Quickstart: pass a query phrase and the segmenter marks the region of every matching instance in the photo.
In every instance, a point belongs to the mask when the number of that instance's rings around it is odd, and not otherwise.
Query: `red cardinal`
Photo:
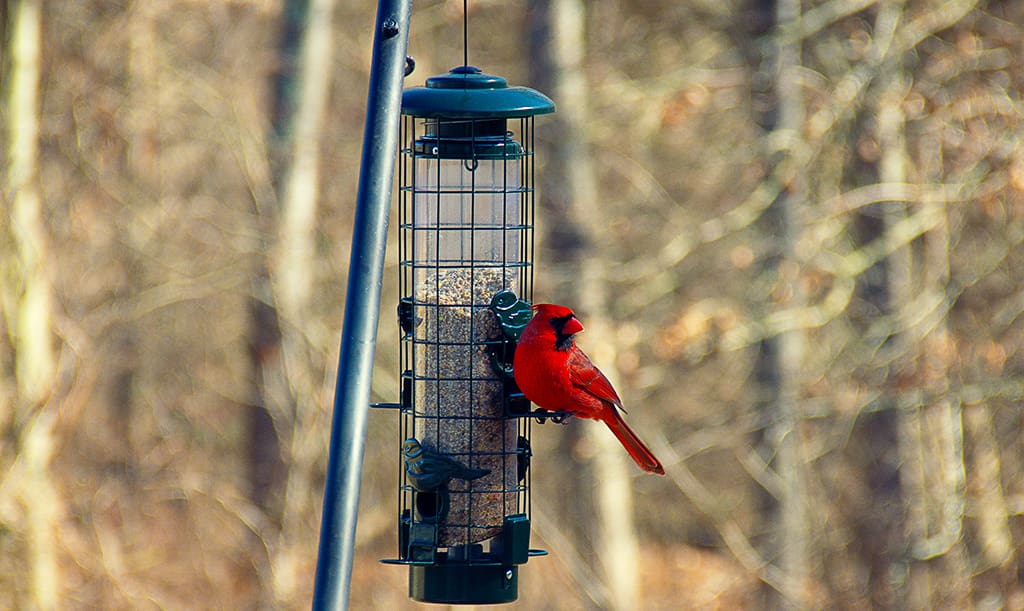
[[[605,422],[640,468],[650,473],[665,474],[662,464],[627,425],[619,413],[623,409],[621,400],[609,381],[574,342],[573,336],[583,330],[583,326],[568,307],[550,304],[537,304],[532,307],[536,313],[524,329],[515,351],[513,366],[515,380],[520,389],[529,400],[545,410],[571,413],[577,416]]]

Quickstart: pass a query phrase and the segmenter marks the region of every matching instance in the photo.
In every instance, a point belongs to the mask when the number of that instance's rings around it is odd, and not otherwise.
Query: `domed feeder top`
[[[401,113],[416,117],[454,119],[476,119],[525,117],[555,112],[554,102],[542,93],[526,87],[509,87],[506,80],[499,76],[485,74],[478,68],[471,66],[458,66],[447,73],[427,78],[426,86],[406,89],[403,93]]]

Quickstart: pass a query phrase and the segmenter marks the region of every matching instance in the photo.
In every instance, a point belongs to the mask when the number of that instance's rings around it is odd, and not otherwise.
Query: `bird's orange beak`
[[[567,335],[572,335],[583,331],[584,327],[576,317],[573,316],[567,320],[563,328],[562,332]]]

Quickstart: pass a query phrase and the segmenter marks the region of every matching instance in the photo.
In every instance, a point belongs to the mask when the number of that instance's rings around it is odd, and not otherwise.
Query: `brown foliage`
[[[586,72],[593,87],[587,134],[607,243],[599,245],[625,400],[639,431],[666,463],[669,478],[636,480],[634,490],[644,576],[642,609],[748,608],[760,602],[759,580],[776,585],[774,521],[764,502],[780,491],[755,363],[761,342],[796,329],[809,345],[797,383],[810,538],[805,603],[822,607],[1019,605],[1023,504],[1024,287],[1024,9],[1019,3],[909,0],[884,49],[880,3],[805,2],[803,25],[757,32],[758,17],[738,3],[588,2]],[[208,2],[44,2],[38,176],[48,243],[58,372],[44,404],[15,409],[14,302],[4,294],[0,347],[0,419],[0,607],[24,607],[29,599],[27,508],[6,498],[32,418],[51,413],[60,608],[304,608],[311,598],[327,436],[369,65],[371,3],[341,3],[334,14],[337,51],[325,131],[309,317],[301,324],[305,360],[290,382],[310,392],[304,446],[325,449],[287,504],[283,487],[254,500],[248,425],[257,380],[250,351],[256,345],[249,308],[274,235],[282,154],[271,128],[282,6],[274,1],[216,0]],[[404,570],[375,563],[394,552],[397,433],[389,414],[374,414],[370,424],[352,608],[407,608]],[[572,541],[557,537],[563,502],[544,474],[564,467],[544,458],[562,429],[547,426],[535,432],[535,545],[553,551],[522,568],[520,609],[592,608],[596,558],[576,558]],[[523,6],[481,1],[471,13],[470,62],[524,84]],[[409,51],[418,60],[412,83],[461,63],[461,12],[444,2],[416,5]],[[804,123],[795,133],[766,130],[772,35],[799,39]],[[385,289],[373,399],[394,402],[398,390],[394,283]],[[781,192],[804,194],[793,252],[784,254],[767,210]],[[882,108],[901,113],[903,181],[879,178],[893,142],[880,125]],[[537,256],[537,297],[559,283],[557,250]],[[294,466],[291,415],[274,413],[283,469]],[[299,582],[283,595],[273,560],[286,551]],[[898,300],[889,281],[900,260],[910,272]],[[9,274],[11,223],[5,213],[0,249]]]

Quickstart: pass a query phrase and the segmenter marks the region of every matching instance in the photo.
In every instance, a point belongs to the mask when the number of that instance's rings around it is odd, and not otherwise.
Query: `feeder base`
[[[498,604],[514,602],[518,596],[518,566],[506,566],[499,563],[445,563],[432,565],[411,565],[409,576],[409,597],[418,602],[448,604]]]

